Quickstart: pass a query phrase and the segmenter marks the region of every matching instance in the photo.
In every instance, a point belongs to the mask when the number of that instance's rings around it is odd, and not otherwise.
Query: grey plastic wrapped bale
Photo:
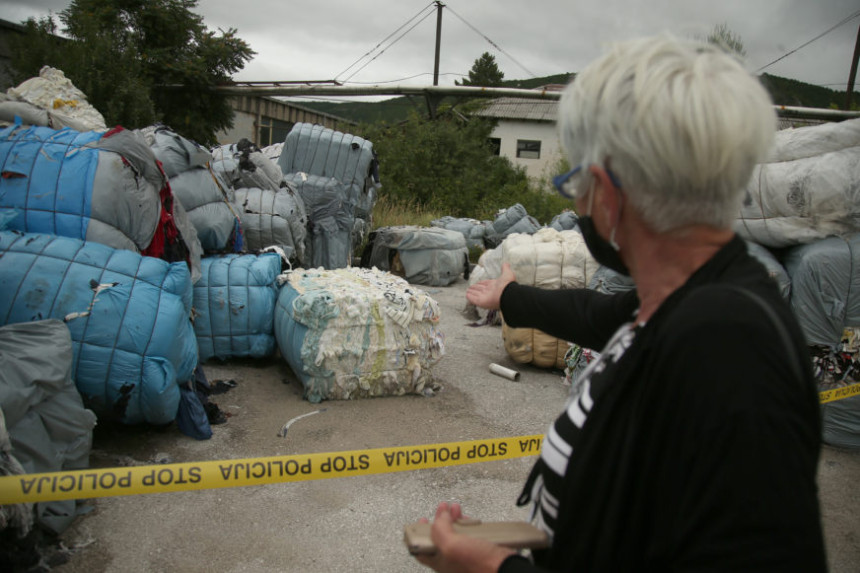
[[[221,181],[217,175],[207,167],[197,167],[183,172],[170,179],[171,188],[188,215],[189,220],[194,227],[199,241],[204,251],[213,252],[234,251],[237,245],[241,245],[241,239],[238,235],[241,231],[240,219],[235,204],[235,192]]]
[[[240,188],[235,191],[235,205],[240,210],[246,250],[256,252],[271,246],[277,246],[283,248],[289,258],[303,266],[307,259],[305,249],[307,218],[304,202],[292,186],[286,186],[276,191],[256,188]]]
[[[845,328],[860,325],[860,233],[845,238],[832,237],[809,244],[789,248],[785,255],[784,266],[791,280],[790,304],[800,324],[809,345],[827,346],[834,348],[839,345]]]
[[[789,300],[791,291],[791,280],[786,270],[773,253],[765,247],[756,243],[750,241],[746,241],[747,251],[764,266],[769,276],[777,283],[780,293],[784,299]]]
[[[530,216],[522,205],[518,203],[508,208],[501,210],[497,215],[492,223],[491,228],[487,230],[487,244],[492,248],[501,244],[504,239],[508,236],[515,233],[528,234],[533,234],[539,230],[541,226],[534,217]]]
[[[13,453],[27,473],[37,473],[86,469],[89,465],[89,457],[96,417],[91,411],[84,408],[79,394],[72,379],[72,340],[68,328],[60,319],[12,324],[0,327],[0,407],[3,411]],[[62,533],[75,519],[75,500],[39,502],[36,508],[36,522],[56,533]]]
[[[410,283],[431,286],[447,286],[453,282],[468,269],[468,254],[464,237],[460,232],[434,227],[398,226],[380,228],[373,232],[366,251],[367,256],[362,255],[362,266],[386,270],[403,277]]]
[[[856,192],[860,186],[860,118],[836,123],[782,131],[777,134],[775,144],[767,161],[755,167],[746,191],[746,197],[735,223],[735,229],[745,239],[773,248],[809,243],[833,235],[844,235],[860,231],[860,195]]]
[[[568,230],[573,230],[578,229],[578,216],[572,211],[563,211],[563,212],[555,216],[551,221],[549,226],[559,231]]]
[[[375,160],[372,143],[358,136],[333,130],[320,125],[305,123],[296,123],[287,136],[278,159],[278,164],[284,174],[300,172],[323,177],[333,178],[341,182],[355,187],[362,192],[368,187],[374,186],[378,181],[374,174]]]
[[[635,289],[635,284],[631,277],[623,275],[602,265],[593,274],[588,284],[588,288],[606,294],[616,294]]]
[[[78,132],[68,129],[57,131],[44,127],[12,126],[0,131],[0,161],[3,165],[4,177],[0,178],[0,212],[6,212],[5,228],[16,231],[51,234],[100,243],[118,249],[124,249],[172,260],[184,257],[183,248],[188,251],[193,275],[199,277],[199,242],[178,201],[174,201],[165,176],[141,134],[127,130]]]
[[[459,232],[464,235],[467,249],[484,248],[487,230],[491,223],[487,221],[482,222],[471,218],[457,218],[450,216],[444,216],[439,219],[431,221],[431,226]]]
[[[304,396],[311,402],[332,399],[349,399],[410,394],[431,395],[441,388],[432,375],[432,368],[444,354],[444,337],[439,328],[439,308],[436,302],[419,288],[409,285],[401,278],[380,270],[351,267],[343,269],[299,269],[286,275],[287,281],[278,294],[274,322],[275,335],[281,354],[304,385]]]
[[[822,415],[823,441],[830,445],[855,450],[860,450],[860,396],[856,395],[822,405]]]
[[[351,265],[353,246],[353,233],[355,229],[354,204],[356,196],[356,187],[331,177],[295,173],[285,175],[284,181],[294,187],[304,203],[308,219],[308,231],[306,241],[307,254],[306,267],[332,269],[345,267]]]
[[[170,178],[195,168],[206,167],[212,160],[212,154],[204,147],[176,133],[163,125],[154,125],[139,130],[156,157],[161,162],[166,175]]]
[[[238,143],[221,146],[212,150],[213,159],[212,168],[226,183],[235,189],[244,188],[257,188],[275,191],[281,187],[282,174],[278,165],[267,157],[255,146],[247,140],[243,140]]]

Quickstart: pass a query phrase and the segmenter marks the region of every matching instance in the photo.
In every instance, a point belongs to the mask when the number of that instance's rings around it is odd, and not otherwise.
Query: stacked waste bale
[[[73,378],[86,404],[98,414],[129,424],[141,423],[164,424],[176,418],[179,402],[179,383],[190,380],[197,362],[197,345],[190,317],[192,298],[191,278],[186,263],[170,263],[122,249],[114,249],[98,243],[50,235],[1,231],[0,239],[0,325],[52,318],[65,321],[71,334],[74,354]]]
[[[551,221],[549,226],[559,231],[568,230],[574,230],[578,228],[578,216],[572,211],[566,210],[555,216]]]
[[[230,255],[207,257],[202,260],[202,276],[193,289],[194,327],[199,349],[199,360],[203,362],[213,357],[223,360],[232,357],[262,358],[272,355],[275,349],[273,325],[275,302],[278,293],[277,278],[281,270],[281,259],[276,253],[256,255]]]
[[[21,123],[25,125],[48,127],[55,129],[70,128],[77,131],[106,130],[106,124],[103,116],[88,102],[85,94],[73,85],[61,70],[43,65],[38,76],[27,79],[18,86],[8,89],[5,94],[0,94],[0,121],[10,124]]]
[[[419,289],[388,272],[352,267],[332,270],[317,269],[292,271],[286,275],[287,281],[280,291],[275,312],[275,333],[281,354],[304,384],[304,396],[312,403],[327,399],[343,399],[410,394],[429,394],[439,389],[430,369],[444,355],[444,337],[439,328],[439,309],[436,301]]]
[[[88,468],[92,441],[92,430],[96,423],[96,415],[84,407],[72,377],[73,356],[72,341],[69,330],[61,320],[42,320],[33,322],[23,322],[0,327],[0,436],[9,431],[5,454],[20,464],[21,473],[36,473],[81,470]],[[35,522],[57,534],[62,533],[76,518],[76,500],[41,501],[36,505]],[[32,515],[29,510],[19,521],[20,537],[26,535]],[[0,474],[9,475],[9,467],[3,462]],[[7,525],[0,514],[0,531]],[[0,450],[5,450],[2,438],[0,438]],[[4,511],[15,506],[2,506]]]
[[[284,180],[280,167],[246,138],[235,144],[226,145],[213,149],[213,170],[233,189],[234,203],[241,217],[245,251],[258,252],[270,247],[277,247],[284,251],[294,266],[307,265],[306,244],[308,219],[305,203],[293,183]]]
[[[349,265],[354,249],[364,241],[371,227],[371,213],[375,203],[379,186],[378,165],[371,142],[357,136],[306,123],[296,123],[288,134],[278,157],[278,163],[286,181],[292,184],[304,201],[308,215],[308,267],[339,268]]]
[[[526,210],[521,204],[518,203],[508,208],[500,210],[491,225],[487,228],[485,242],[489,248],[494,248],[501,244],[504,239],[512,234],[533,234],[539,230],[541,226],[535,218],[528,214]]]
[[[165,175],[158,165],[154,155],[140,134],[119,128],[108,132],[95,131],[79,132],[66,128],[59,130],[43,127],[13,125],[0,132],[0,164],[3,170],[0,180],[0,212],[3,216],[6,229],[63,236],[101,243],[114,248],[124,249],[170,261],[185,261],[191,266],[193,277],[199,276],[201,249],[195,230],[181,206],[173,197]]]
[[[172,192],[182,205],[195,229],[202,248],[206,252],[240,252],[243,246],[240,221],[236,210],[232,188],[226,185],[211,168],[212,155],[208,150],[174,132],[165,126],[157,125],[141,130],[142,135],[161,164],[170,184]]]
[[[785,255],[785,268],[791,278],[791,306],[798,319],[812,353],[820,390],[825,391],[860,383],[860,363],[856,349],[850,351],[842,346],[845,330],[860,326],[860,273],[855,269],[860,269],[860,233],[844,237],[832,237],[790,248]],[[825,442],[843,447],[860,448],[860,395],[823,404],[823,437]]]
[[[460,232],[435,227],[403,226],[382,227],[370,234],[369,241],[361,258],[361,267],[373,267],[390,272],[404,278],[410,283],[429,286],[446,286],[454,282],[463,273],[468,279],[469,269],[469,259],[464,236]]]
[[[550,289],[585,288],[600,265],[590,255],[580,232],[572,231],[559,231],[546,227],[532,235],[514,234],[507,237],[501,246],[501,263],[509,263],[520,284]],[[512,328],[503,323],[503,334],[505,348],[510,358],[520,363],[531,363],[537,366],[563,368],[565,354],[569,347],[568,343],[532,328]]]
[[[766,162],[756,166],[747,188],[746,197],[734,227],[742,237],[770,248],[778,248],[809,243],[831,236],[842,236],[860,231],[860,197],[857,193],[857,186],[860,181],[860,118],[841,122],[781,131],[777,133],[774,146]]]
[[[456,218],[449,216],[444,216],[439,219],[431,221],[430,226],[459,232],[463,235],[466,241],[466,246],[469,250],[485,248],[485,239],[487,231],[491,224],[489,221],[480,221],[470,218]]]

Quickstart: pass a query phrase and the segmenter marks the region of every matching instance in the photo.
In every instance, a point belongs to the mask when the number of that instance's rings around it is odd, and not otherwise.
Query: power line
[[[427,12],[424,16],[408,29],[386,46],[383,50],[378,53],[370,60],[342,81],[346,82],[366,67],[395,44],[407,34],[420,24],[433,13],[433,10]]]
[[[431,76],[434,74],[430,72],[425,72],[402,78],[392,80],[388,80],[372,82],[342,82],[358,85],[374,85],[392,83],[396,83],[407,80],[412,79],[423,76]],[[467,74],[459,73],[452,73],[441,73],[438,75],[445,76],[456,76],[461,77]]]
[[[775,60],[758,69],[755,73],[758,73],[787,57],[793,54],[817,40],[833,31],[837,28],[854,19],[860,16],[860,11],[858,11],[844,19],[827,30],[798,47],[781,56]]]
[[[494,47],[525,71],[533,78],[536,78],[537,76],[514,58],[474,26],[468,22],[451,8],[449,5],[444,6],[453,14],[465,24],[483,38]]]
[[[389,39],[417,18],[424,12],[435,5],[435,3],[431,2],[399,27],[381,41],[374,47],[351,64],[345,69],[333,77],[336,79],[340,76],[348,71],[362,60],[367,57],[385,43]],[[422,20],[428,16],[426,14]]]

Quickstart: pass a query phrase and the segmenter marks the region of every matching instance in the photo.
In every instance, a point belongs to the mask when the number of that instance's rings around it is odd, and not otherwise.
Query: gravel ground
[[[525,519],[526,511],[513,505],[534,458],[521,458],[453,467],[295,483],[108,498],[91,501],[92,511],[78,519],[62,538],[71,555],[67,563],[53,569],[65,573],[181,571],[194,572],[332,572],[425,571],[407,553],[402,541],[402,525],[432,514],[439,500],[460,501],[469,514],[489,521]],[[447,354],[433,371],[444,389],[433,397],[411,396],[311,404],[301,398],[301,385],[281,358],[206,364],[209,380],[236,380],[237,387],[213,399],[230,417],[226,424],[215,426],[212,439],[198,442],[179,433],[175,428],[97,426],[91,462],[94,468],[162,461],[185,462],[351,450],[542,434],[557,414],[567,392],[559,373],[515,364],[505,355],[499,327],[471,327],[463,314],[465,281],[443,288],[422,287],[440,303]],[[855,487],[860,475],[860,453],[825,447],[820,464],[819,478],[830,569],[835,573],[856,572],[860,557],[860,491]],[[488,372],[492,362],[520,371],[519,381],[511,381]],[[286,421],[322,407],[326,411],[296,421],[285,438],[277,434]]]

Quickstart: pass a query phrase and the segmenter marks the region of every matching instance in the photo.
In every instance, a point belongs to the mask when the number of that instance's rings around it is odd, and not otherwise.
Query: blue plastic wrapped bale
[[[282,355],[303,383],[305,398],[314,403],[323,400],[411,394],[431,394],[439,389],[430,369],[444,355],[444,337],[439,328],[439,309],[436,301],[419,289],[409,285],[403,279],[382,271],[352,267],[333,270],[297,270],[290,273],[278,296],[275,314],[275,335]]]
[[[275,349],[273,326],[274,311],[278,288],[277,279],[281,269],[281,259],[276,253],[258,255],[228,255],[202,258],[202,277],[193,287],[193,304],[195,311],[194,328],[197,338],[200,362],[213,358],[224,359],[234,357],[264,358],[271,355]]]
[[[151,151],[143,141],[126,132],[108,137],[102,132],[79,132],[68,129],[58,131],[44,127],[12,126],[0,131],[0,160],[3,176],[0,180],[0,210],[14,210],[18,215],[7,224],[7,229],[27,232],[44,233],[99,242],[115,248],[143,251],[149,246],[155,234],[161,211],[159,192],[164,182]],[[120,142],[129,149],[125,154],[103,148],[105,144]]]
[[[196,232],[180,203],[173,198],[167,179],[141,134],[119,128],[105,132],[79,132],[67,129],[57,131],[46,127],[25,127],[14,125],[0,132],[0,217],[3,229],[34,233],[43,233],[80,239],[163,258],[168,261],[187,260],[191,266],[193,278],[197,278],[201,248]]]
[[[198,361],[196,340],[190,318],[192,291],[189,269],[185,263],[170,263],[124,250],[64,237],[3,231],[0,235],[0,325],[52,318],[65,320],[71,334],[74,354],[73,377],[85,403],[99,415],[117,419],[127,424],[143,423],[164,424],[175,419],[179,402],[179,383],[189,380]]]
[[[808,244],[792,247],[785,253],[784,266],[791,280],[790,304],[800,324],[809,345],[838,347],[846,327],[860,326],[860,233],[845,237],[831,237]]]

